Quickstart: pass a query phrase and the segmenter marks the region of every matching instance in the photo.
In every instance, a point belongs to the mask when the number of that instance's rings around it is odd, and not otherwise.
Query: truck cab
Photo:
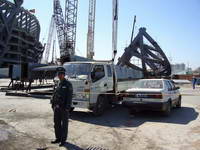
[[[108,62],[68,62],[70,63],[66,63],[62,66],[65,68],[66,72],[66,79],[67,79],[72,83],[73,87],[73,94],[72,107],[75,108],[85,108],[91,110],[97,114],[101,113],[95,109],[102,109],[99,111],[103,112],[105,108],[107,103],[109,103],[107,98],[106,97],[107,93],[114,93],[113,88],[114,84],[113,73],[112,64]],[[101,104],[99,104],[100,102],[101,100]],[[99,105],[101,106],[96,106]]]

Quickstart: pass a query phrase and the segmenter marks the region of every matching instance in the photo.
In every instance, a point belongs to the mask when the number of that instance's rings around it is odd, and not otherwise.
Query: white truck
[[[112,62],[104,61],[92,61],[90,62],[70,62],[63,65],[66,71],[66,78],[72,83],[73,87],[73,93],[72,108],[85,108],[93,111],[94,115],[101,115],[110,103],[118,103],[122,98],[123,93],[128,89],[132,88],[133,83],[134,81],[143,77],[142,72],[138,71],[125,67],[115,66]]]

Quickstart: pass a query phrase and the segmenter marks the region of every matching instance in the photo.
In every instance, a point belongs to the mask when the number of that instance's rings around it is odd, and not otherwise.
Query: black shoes
[[[53,141],[50,142],[53,144],[61,143],[59,145],[60,147],[64,146],[66,142],[61,141],[57,139]]]
[[[52,144],[56,144],[61,142],[61,141],[57,139],[53,141],[51,141]]]
[[[60,147],[64,146],[66,142],[62,142],[59,144],[59,148]]]

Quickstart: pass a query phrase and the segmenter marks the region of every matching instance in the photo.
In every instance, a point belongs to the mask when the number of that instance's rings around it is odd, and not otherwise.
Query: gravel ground
[[[181,89],[183,96],[183,107],[180,109],[173,109],[172,113],[170,117],[164,117],[158,112],[139,112],[134,116],[130,116],[127,109],[119,106],[111,109],[105,113],[102,117],[94,117],[91,113],[84,110],[77,110],[70,116],[68,143],[65,147],[59,149],[58,145],[53,145],[49,143],[54,137],[53,120],[52,118],[53,114],[49,102],[49,100],[26,97],[17,97],[5,96],[5,93],[0,93],[0,150],[39,150],[43,149],[48,150],[83,150],[90,146],[95,146],[105,148],[111,150],[189,150],[199,150],[200,144],[200,120],[199,116],[200,108],[200,88],[193,90],[189,87],[185,87]],[[4,83],[0,80],[0,86]]]

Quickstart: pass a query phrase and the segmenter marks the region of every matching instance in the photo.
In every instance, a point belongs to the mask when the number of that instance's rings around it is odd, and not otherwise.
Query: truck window
[[[107,64],[107,69],[108,77],[112,77],[112,71],[110,66],[108,65]]]
[[[104,67],[103,65],[96,65],[93,70],[91,75],[92,81],[93,82],[95,82],[101,79],[105,76],[105,72]]]
[[[85,64],[82,63],[67,63],[62,66],[64,67],[66,71],[65,74],[69,77],[76,77],[82,75],[88,75],[86,76],[90,75],[91,71],[91,64],[87,63],[89,64],[85,63]]]

